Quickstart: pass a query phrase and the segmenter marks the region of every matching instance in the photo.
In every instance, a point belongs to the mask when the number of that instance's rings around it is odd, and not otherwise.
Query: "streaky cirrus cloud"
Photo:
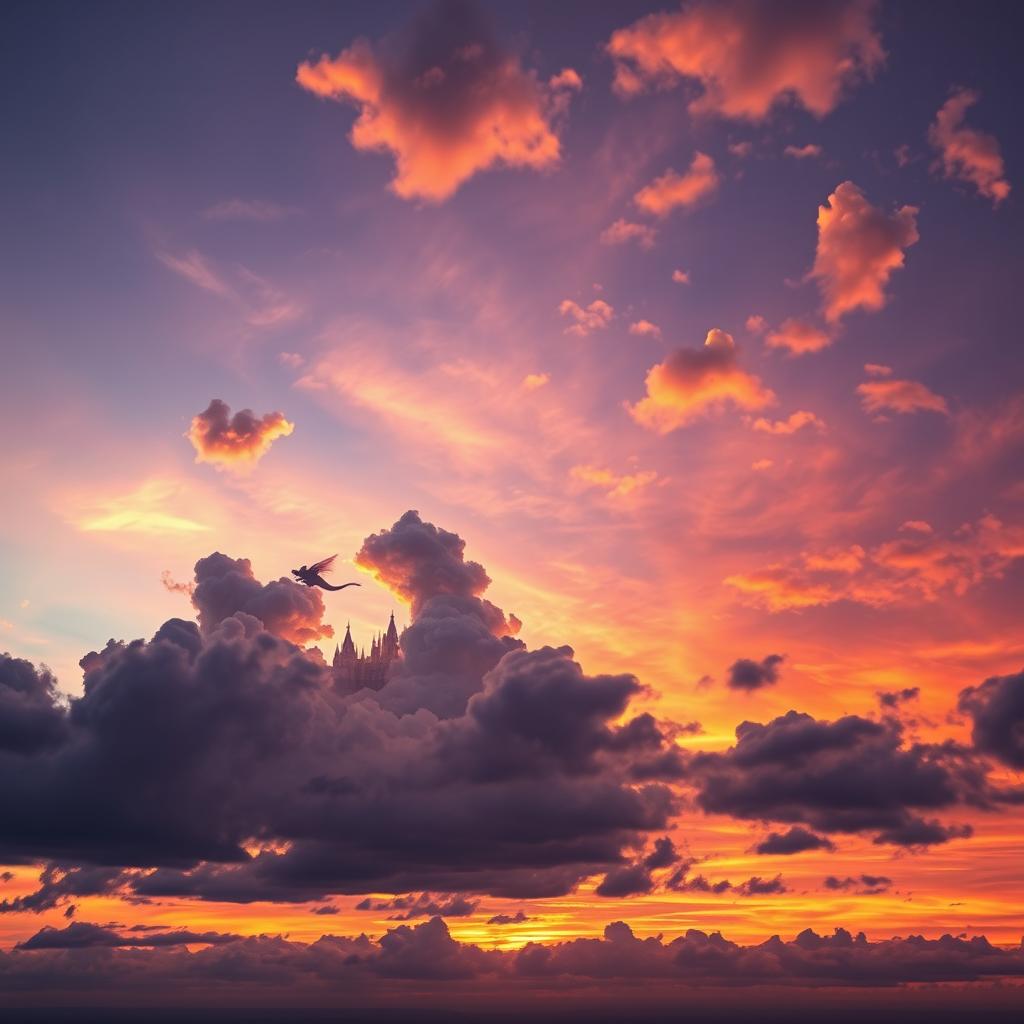
[[[572,323],[563,332],[582,337],[594,331],[605,328],[614,319],[615,313],[613,307],[604,300],[596,299],[584,307],[572,300],[566,299],[559,304],[558,310],[561,315],[570,319]]]
[[[903,268],[906,250],[920,239],[916,223],[917,208],[906,204],[890,215],[869,202],[860,188],[848,180],[839,185],[818,210],[818,236],[815,260],[810,276],[817,280],[823,298],[825,319],[831,324],[837,323],[843,316],[857,309],[877,311],[886,304],[885,289],[894,270]]]
[[[600,238],[601,243],[607,245],[620,245],[635,241],[643,249],[650,249],[655,245],[657,230],[651,226],[629,221],[620,217],[601,233]]]
[[[644,427],[665,434],[684,426],[699,417],[718,411],[729,404],[748,410],[760,409],[775,402],[775,396],[757,377],[740,369],[736,346],[731,334],[716,328],[709,331],[702,349],[676,349],[663,361],[650,369],[646,377],[646,396],[628,408],[634,419]]]
[[[897,538],[880,543],[869,550],[855,543],[847,547],[805,551],[797,557],[726,577],[726,582],[753,603],[774,612],[834,604],[843,600],[874,607],[921,601],[936,601],[944,594],[962,595],[987,579],[1000,578],[1014,561],[1024,556],[1024,525],[1006,524],[989,513],[973,523],[967,523],[945,536],[918,523],[904,524]]]
[[[288,421],[281,412],[274,411],[258,417],[249,409],[243,409],[232,415],[229,405],[219,399],[212,399],[208,407],[193,418],[186,436],[196,450],[196,462],[208,462],[219,468],[243,469],[250,468],[263,457],[276,439],[291,435],[295,425]]]
[[[768,333],[764,342],[771,348],[784,349],[792,355],[800,355],[819,351],[831,344],[834,339],[830,333],[801,318],[788,318],[778,327]]]
[[[929,411],[947,415],[949,411],[945,398],[933,392],[925,385],[916,381],[885,377],[864,382],[856,387],[865,411],[877,417],[883,417],[888,412],[903,414],[909,414],[921,411]]]
[[[278,222],[297,215],[301,212],[297,207],[268,200],[232,198],[214,204],[203,211],[203,217],[208,220],[219,221],[249,221],[263,223]]]
[[[606,47],[615,67],[614,87],[621,96],[632,96],[649,89],[670,87],[688,79],[700,84],[700,92],[689,102],[689,112],[755,121],[765,118],[774,106],[792,100],[820,118],[835,109],[846,87],[873,75],[886,57],[874,23],[874,0],[843,0],[827,3],[799,0],[763,4],[753,0],[730,0],[714,3],[704,1],[683,5],[679,11],[650,14],[613,33]]]
[[[966,111],[980,99],[979,92],[967,89],[958,89],[940,108],[928,132],[928,137],[932,146],[939,151],[939,164],[946,177],[972,184],[980,195],[990,199],[996,206],[1009,196],[1011,187],[1005,176],[1004,162],[998,140],[992,135],[964,126]]]
[[[681,174],[670,169],[637,192],[634,197],[634,203],[645,212],[663,218],[678,207],[690,208],[713,195],[719,187],[720,179],[713,159],[705,153],[697,151],[687,171]]]
[[[474,174],[501,165],[542,170],[555,166],[561,157],[557,121],[566,110],[569,94],[583,86],[578,73],[567,68],[546,83],[498,45],[474,4],[449,2],[433,5],[407,31],[374,44],[360,38],[333,58],[326,56],[299,64],[295,79],[301,87],[319,97],[352,103],[360,110],[349,136],[355,149],[390,152],[397,168],[390,187],[399,197],[437,203],[447,199]]]

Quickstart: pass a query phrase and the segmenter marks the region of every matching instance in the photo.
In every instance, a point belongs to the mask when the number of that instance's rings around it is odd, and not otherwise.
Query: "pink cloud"
[[[806,427],[813,427],[822,431],[825,427],[824,422],[814,413],[804,410],[798,410],[783,420],[771,421],[762,417],[754,421],[753,430],[778,435],[791,435]]]
[[[884,378],[864,382],[857,387],[865,411],[872,414],[883,414],[890,411],[903,414],[927,411],[948,414],[948,405],[943,397],[934,393],[923,384],[916,381]]]
[[[503,52],[480,24],[463,10],[440,6],[419,21],[401,42],[391,38],[375,46],[361,38],[334,58],[324,55],[317,61],[300,63],[295,77],[300,86],[318,97],[353,103],[360,111],[349,137],[356,150],[389,152],[395,158],[396,172],[390,187],[400,197],[437,203],[449,198],[470,176],[498,165],[543,169],[553,167],[561,157],[556,118],[566,109],[568,93],[580,89],[582,79],[571,69],[565,69],[546,85],[522,67],[518,58]]]
[[[563,332],[582,337],[594,331],[607,327],[614,317],[614,308],[602,299],[595,300],[584,308],[572,300],[566,299],[559,304],[559,313],[575,321]]]
[[[668,433],[729,404],[745,409],[759,409],[774,402],[775,395],[763,386],[760,379],[739,368],[735,343],[731,335],[717,328],[709,331],[703,347],[698,349],[678,349],[649,370],[646,379],[646,396],[628,409],[634,419],[643,426],[662,434]]]
[[[570,480],[576,489],[598,488],[610,498],[617,499],[626,498],[657,481],[658,475],[653,471],[641,471],[625,474],[617,474],[606,468],[590,465],[576,465],[570,469]]]
[[[685,284],[690,284],[691,282],[690,273],[677,268],[672,271],[671,279],[674,283]]]
[[[881,309],[886,303],[885,288],[893,271],[904,266],[904,250],[919,240],[916,222],[917,208],[905,205],[891,215],[872,205],[856,185],[849,181],[839,185],[818,212],[818,238],[815,262],[811,274],[817,280],[823,296],[825,318],[830,323],[836,323],[846,314],[859,308],[874,311]]]
[[[220,467],[247,467],[253,465],[266,453],[277,438],[290,435],[295,427],[279,412],[272,412],[258,418],[248,409],[239,410],[233,417],[227,404],[218,399],[213,399],[207,409],[193,417],[189,430],[186,435],[196,451],[196,461],[211,463]]]
[[[766,343],[769,347],[785,349],[792,355],[799,355],[819,351],[832,343],[833,338],[829,333],[803,320],[796,318],[791,318],[786,320],[777,328],[769,333],[766,338]]]
[[[720,180],[712,157],[697,151],[689,168],[683,175],[671,169],[637,192],[633,200],[645,212],[662,218],[678,207],[690,207],[716,193]]]
[[[885,59],[880,38],[873,26],[874,0],[805,4],[760,3],[741,0],[705,2],[690,3],[677,12],[651,14],[613,33],[607,47],[615,65],[614,87],[621,96],[632,96],[650,88],[672,86],[687,78],[700,82],[701,93],[689,103],[689,111],[755,121],[765,118],[773,106],[790,99],[821,118],[836,107],[845,88],[860,78],[870,77]]]
[[[648,336],[656,338],[661,338],[662,334],[660,327],[644,318],[631,324],[629,328],[629,333],[633,335],[644,336]]]
[[[953,94],[940,109],[928,133],[929,141],[939,152],[939,160],[945,176],[973,184],[981,195],[992,200],[995,206],[1007,198],[1012,188],[1004,176],[1004,164],[998,140],[994,136],[963,126],[966,110],[979,100],[979,93],[962,88]]]
[[[603,231],[600,237],[602,243],[608,245],[617,245],[635,241],[644,249],[649,249],[653,247],[656,236],[656,230],[650,226],[628,221],[620,218]]]
[[[807,144],[800,147],[792,145],[787,145],[783,151],[784,155],[800,160],[820,157],[823,151],[821,146],[814,144]]]

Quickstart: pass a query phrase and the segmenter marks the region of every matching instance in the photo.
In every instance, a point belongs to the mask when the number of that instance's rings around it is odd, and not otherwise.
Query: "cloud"
[[[834,852],[835,846],[831,841],[796,824],[784,833],[772,832],[755,847],[755,852],[760,855],[791,855],[810,850],[822,849]]]
[[[360,111],[348,138],[357,150],[389,152],[395,159],[395,174],[389,187],[400,197],[440,203],[476,173],[498,166],[544,170],[557,165],[561,154],[556,120],[566,110],[569,94],[581,88],[581,78],[568,68],[545,84],[496,43],[474,4],[443,2],[430,8],[405,32],[374,44],[360,38],[333,58],[326,55],[299,65],[295,76],[299,86],[319,97],[351,103]]]
[[[815,414],[805,410],[797,410],[785,419],[772,421],[762,417],[757,419],[752,423],[755,431],[778,435],[791,435],[797,433],[805,427],[813,427],[820,431],[825,429],[825,423]]]
[[[818,237],[815,261],[810,275],[818,281],[824,302],[824,314],[829,324],[835,324],[845,315],[857,309],[877,311],[886,303],[885,288],[893,271],[904,267],[904,251],[919,240],[916,223],[917,207],[904,206],[890,215],[869,203],[860,189],[849,180],[839,185],[818,212]]]
[[[612,34],[607,49],[615,64],[614,88],[620,95],[631,96],[652,88],[664,88],[688,79],[698,82],[701,90],[689,104],[690,112],[753,121],[764,119],[774,106],[792,100],[820,118],[835,109],[845,89],[859,79],[870,77],[885,59],[881,41],[873,26],[875,4],[870,0],[856,0],[827,4],[798,0],[766,5],[745,0],[711,3],[690,3],[677,12],[650,14]]]
[[[942,106],[928,132],[929,143],[939,151],[939,162],[946,177],[973,184],[981,196],[991,199],[996,206],[1008,197],[1011,187],[1005,176],[1004,164],[998,140],[994,136],[963,126],[966,111],[979,100],[980,94],[972,90],[958,89]]]
[[[777,328],[767,334],[766,343],[769,347],[785,349],[792,355],[800,355],[819,351],[831,344],[834,339],[831,334],[802,319],[788,318]]]
[[[295,427],[279,412],[271,412],[258,419],[250,409],[242,409],[232,416],[229,406],[220,399],[213,399],[205,410],[193,417],[189,430],[186,435],[196,451],[196,462],[207,462],[219,467],[251,467],[265,454],[276,439],[290,435]]]
[[[59,745],[66,740],[66,722],[57,702],[58,694],[56,680],[46,668],[37,669],[28,661],[0,652],[0,751],[29,754]]]
[[[559,304],[559,314],[575,321],[563,332],[582,337],[594,331],[607,327],[615,315],[613,307],[603,300],[596,299],[584,308],[572,300],[566,299]]]
[[[529,391],[536,390],[547,385],[550,381],[550,375],[546,373],[532,373],[526,375],[523,379],[522,384],[525,389]]]
[[[892,880],[885,876],[862,874],[857,878],[850,877],[840,878],[836,876],[827,876],[824,880],[824,888],[831,891],[855,891],[857,895],[874,895],[884,892],[892,886]]]
[[[929,411],[948,415],[948,406],[945,399],[933,392],[920,382],[889,378],[867,381],[857,386],[857,392],[861,397],[862,406],[867,413],[879,415],[891,411],[902,414],[909,414],[921,411]]]
[[[504,914],[497,914],[487,920],[488,925],[497,925],[502,926],[506,925],[523,923],[532,920],[523,910],[519,910],[514,915]]]
[[[878,608],[899,603],[937,600],[943,594],[961,595],[987,579],[999,578],[1014,561],[1024,556],[1024,527],[1006,524],[989,514],[972,523],[966,523],[949,535],[921,530],[919,525],[901,528],[899,536],[867,550],[860,545],[807,551],[792,559],[727,577],[726,581],[755,603],[774,611],[827,605],[846,600]]]
[[[653,247],[656,237],[656,230],[652,227],[620,218],[602,232],[600,238],[601,243],[607,245],[619,245],[634,241],[643,249],[649,249]]]
[[[691,281],[690,273],[677,268],[672,271],[671,280],[675,283],[690,285]]]
[[[878,377],[888,377],[892,375],[893,371],[891,367],[881,364],[867,363],[863,365],[865,371],[869,376]]]
[[[678,207],[689,208],[708,198],[717,191],[720,181],[713,159],[705,153],[697,151],[686,173],[680,174],[670,169],[635,194],[634,203],[646,213],[663,218]]]
[[[697,785],[696,802],[705,812],[806,827],[820,833],[869,833],[875,842],[913,848],[937,844],[971,835],[970,826],[944,825],[931,816],[965,806],[991,808],[1013,795],[1000,791],[989,782],[984,767],[970,751],[953,744],[904,743],[903,727],[892,717],[879,722],[851,714],[829,722],[792,710],[766,724],[744,722],[736,728],[736,744],[723,753],[695,753],[688,772]]]
[[[880,706],[884,709],[895,709],[901,704],[918,698],[920,691],[919,687],[915,686],[913,687],[907,687],[897,691],[885,691],[877,693],[877,697]]]
[[[202,212],[205,219],[217,221],[246,221],[267,223],[280,221],[298,215],[301,211],[294,207],[266,200],[250,200],[238,198],[233,198],[216,203]]]
[[[1024,671],[1016,674],[989,678],[979,686],[966,688],[959,694],[959,710],[972,718],[972,737],[975,747],[982,753],[993,757],[1014,770],[1024,770]]]
[[[225,297],[234,296],[234,290],[212,267],[206,258],[197,250],[193,249],[179,257],[167,252],[157,252],[156,257],[162,264],[200,289]]]
[[[421,893],[405,896],[399,896],[389,900],[375,902],[368,897],[356,905],[355,910],[373,911],[378,913],[392,911],[388,919],[403,921],[426,917],[464,917],[473,916],[480,902],[469,900],[458,894],[449,894],[445,896],[433,896],[429,893]]]
[[[787,145],[783,151],[784,155],[793,158],[800,160],[820,157],[823,152],[822,148],[818,145],[814,144],[806,144],[799,147],[792,145]]]
[[[595,889],[595,895],[607,898],[624,898],[629,896],[649,894],[653,889],[654,882],[647,868],[642,865],[629,865],[613,869],[608,873]]]
[[[662,434],[668,433],[685,425],[700,417],[720,410],[729,403],[744,409],[759,409],[775,401],[774,393],[763,387],[760,379],[739,369],[736,346],[731,335],[719,329],[708,331],[703,348],[697,349],[676,349],[663,361],[650,369],[646,377],[646,396],[628,409],[634,419],[643,426]]]
[[[762,334],[766,328],[766,322],[764,317],[760,315],[749,315],[745,321],[745,327],[748,332],[755,334]]]
[[[227,933],[160,930],[129,934],[120,933],[111,928],[84,922],[75,922],[62,929],[46,926],[23,942],[17,944],[14,948],[18,950],[65,950],[98,948],[161,948],[197,945],[220,945],[237,941],[241,936]]]
[[[570,469],[570,481],[580,489],[599,488],[610,498],[625,498],[659,480],[656,471],[639,471],[634,473],[618,475],[607,469],[591,465],[577,465]]]
[[[643,336],[650,336],[656,338],[661,338],[662,334],[661,328],[646,319],[642,319],[631,324],[629,328],[629,333],[634,335]]]
[[[727,684],[730,688],[751,691],[775,684],[779,677],[779,667],[785,659],[785,655],[771,654],[760,661],[743,658],[736,660],[728,669]]]

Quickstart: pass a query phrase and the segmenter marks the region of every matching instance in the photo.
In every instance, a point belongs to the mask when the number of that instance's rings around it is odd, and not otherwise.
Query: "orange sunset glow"
[[[0,1019],[363,1020],[519,1019],[616,1020],[1016,1019],[1024,1001],[1024,362],[1019,343],[1021,14],[1010,1],[788,0],[504,4],[482,0],[29,3],[17,0],[10,20],[0,328],[7,414],[0,459],[6,484],[0,533]]]

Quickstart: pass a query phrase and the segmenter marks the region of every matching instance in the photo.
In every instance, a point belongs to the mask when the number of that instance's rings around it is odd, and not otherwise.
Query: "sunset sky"
[[[140,1003],[330,1005],[532,998],[538,991],[593,1002],[614,974],[615,999],[673,1002],[682,991],[733,984],[877,988],[945,981],[953,998],[993,1006],[1024,978],[1024,360],[1019,339],[1022,256],[1019,13],[1014,3],[692,0],[685,3],[221,3],[16,3],[6,19],[0,316],[5,416],[0,561],[0,984],[25,1004],[97,1000],[95,981]],[[365,648],[394,612],[406,654],[382,692],[338,693],[326,667],[347,626]],[[287,580],[291,569],[338,552],[331,594]]]

